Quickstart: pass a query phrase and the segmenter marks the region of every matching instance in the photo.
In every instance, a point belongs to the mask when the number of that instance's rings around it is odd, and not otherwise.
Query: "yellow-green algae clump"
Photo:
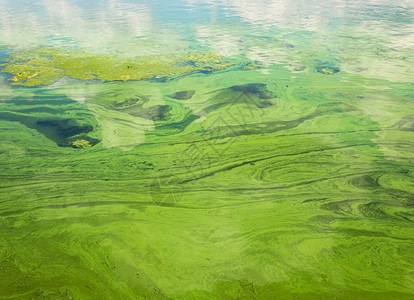
[[[78,139],[71,142],[72,146],[72,147],[79,148],[83,149],[92,147],[91,143],[88,141],[84,139]]]
[[[11,74],[10,85],[25,86],[29,87],[52,84],[65,76],[76,79],[87,80],[114,81],[139,80],[157,78],[171,78],[195,72],[210,72],[223,70],[235,65],[232,61],[214,53],[201,53],[160,55],[138,56],[133,58],[112,56],[105,54],[92,54],[77,50],[68,50],[57,48],[40,47],[21,51],[12,51],[8,57],[2,60],[3,72]]]

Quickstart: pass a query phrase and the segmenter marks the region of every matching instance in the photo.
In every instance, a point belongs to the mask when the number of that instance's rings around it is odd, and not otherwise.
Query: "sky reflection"
[[[3,0],[0,4],[0,44],[16,47],[35,47],[41,45],[65,47],[77,47],[92,52],[107,52],[130,56],[179,52],[186,52],[194,50],[212,51],[222,55],[231,56],[242,55],[268,66],[272,64],[285,64],[289,69],[301,68],[313,59],[344,61],[358,55],[367,66],[386,63],[391,77],[404,81],[411,76],[410,72],[395,65],[405,65],[414,47],[414,2],[404,0],[395,1],[385,0],[352,1],[336,0],[322,2],[314,0],[254,0],[215,0],[147,1],[126,1],[118,0],[96,1],[62,0],[44,0],[37,2]],[[360,68],[347,64],[343,68],[350,72]],[[382,49],[383,57],[375,57],[376,48]],[[378,76],[376,71],[369,75]]]
[[[180,40],[195,41],[211,26],[223,28],[237,24],[241,26],[254,25],[260,27],[264,30],[274,26],[284,30],[302,30],[317,31],[325,28],[332,31],[344,26],[358,25],[362,22],[379,21],[412,24],[413,10],[414,4],[410,1],[369,0],[364,2],[339,0],[326,2],[303,0],[290,1],[284,0],[241,0],[173,1],[122,1],[118,0],[96,1],[60,0],[44,0],[37,2],[3,0],[0,4],[0,41],[4,44],[23,46],[42,44],[58,44],[111,49],[119,46],[138,45],[142,43],[141,39],[163,40],[174,45]],[[237,39],[237,37],[232,37],[222,34],[224,39]]]

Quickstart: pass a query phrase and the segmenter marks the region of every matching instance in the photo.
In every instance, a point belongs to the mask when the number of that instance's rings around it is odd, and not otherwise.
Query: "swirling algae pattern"
[[[412,90],[397,83],[386,83],[394,88],[383,90],[377,88],[385,83],[378,79],[367,79],[361,87],[359,75],[317,70],[296,74],[296,79],[291,79],[289,70],[275,66],[269,68],[270,75],[242,67],[225,72],[188,74],[167,82],[122,80],[103,84],[77,81],[40,88],[13,87],[12,91],[4,88],[0,108],[0,150],[1,164],[0,197],[0,299],[356,299],[411,299],[414,291],[413,229],[414,213],[413,117]],[[36,77],[26,78],[23,85],[32,85]],[[385,118],[380,110],[391,112]]]

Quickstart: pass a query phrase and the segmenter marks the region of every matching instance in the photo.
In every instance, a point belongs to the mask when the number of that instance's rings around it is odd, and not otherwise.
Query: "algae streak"
[[[9,73],[13,76],[9,79],[9,85],[25,86],[29,87],[53,84],[64,76],[83,80],[118,81],[151,79],[156,78],[171,78],[196,72],[210,72],[224,70],[234,66],[234,62],[213,53],[175,54],[165,55],[139,56],[132,58],[119,57],[102,54],[91,54],[81,51],[41,47],[22,51],[12,51],[8,58],[1,60],[4,68],[1,72]]]

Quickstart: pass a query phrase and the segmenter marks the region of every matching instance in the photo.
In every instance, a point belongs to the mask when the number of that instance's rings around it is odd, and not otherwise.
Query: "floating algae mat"
[[[96,79],[102,81],[131,80],[138,80],[156,78],[175,77],[193,72],[209,72],[227,69],[233,65],[230,61],[224,60],[221,56],[210,53],[179,55],[174,55],[144,56],[132,58],[116,58],[106,55],[92,55],[87,53],[70,51],[66,50],[49,48],[37,48],[21,51],[14,51],[4,60],[2,72],[6,72],[13,75],[10,85],[28,86],[32,86],[46,85],[54,83],[63,77],[68,76],[75,79],[88,80]]]
[[[413,35],[414,6],[408,1],[266,1],[173,1],[69,0],[32,2],[18,0],[0,2],[0,299],[406,299],[414,299],[414,52]]]

